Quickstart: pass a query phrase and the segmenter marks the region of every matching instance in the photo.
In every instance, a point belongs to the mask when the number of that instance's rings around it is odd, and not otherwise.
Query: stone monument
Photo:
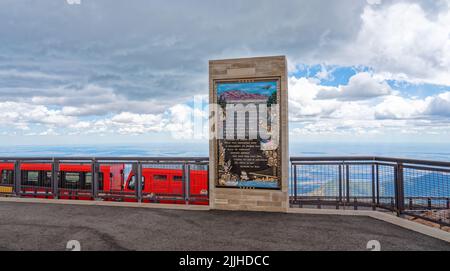
[[[209,62],[210,134],[210,205],[213,209],[234,210],[268,211],[285,212],[288,207],[288,167],[289,163],[288,146],[288,100],[287,77],[287,62],[283,55],[273,57],[263,57],[221,60],[213,60]]]

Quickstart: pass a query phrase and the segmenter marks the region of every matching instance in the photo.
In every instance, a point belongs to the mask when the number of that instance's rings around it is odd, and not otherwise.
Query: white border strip
[[[398,217],[392,213],[388,213],[377,211],[367,211],[343,210],[321,209],[313,209],[293,208],[289,208],[288,213],[306,214],[329,215],[364,216],[369,217],[399,226],[400,227],[420,233],[431,237],[445,241],[450,243],[450,233],[442,230],[421,224],[417,222],[412,221],[402,218]]]

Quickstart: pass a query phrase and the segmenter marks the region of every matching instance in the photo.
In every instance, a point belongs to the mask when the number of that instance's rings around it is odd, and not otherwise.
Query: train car
[[[143,201],[146,202],[173,203],[181,204],[186,202],[184,198],[185,193],[189,193],[190,203],[194,204],[207,205],[208,203],[208,178],[206,170],[190,170],[190,183],[188,192],[183,181],[182,169],[142,168],[142,187]],[[130,193],[135,191],[136,185],[135,174],[131,172],[125,185],[125,191]]]
[[[144,202],[177,203],[186,204],[184,197],[188,192],[191,204],[208,204],[208,175],[206,170],[190,170],[190,185],[186,189],[181,169],[142,168],[142,193]],[[99,184],[99,197],[109,201],[123,201],[136,202],[135,177],[134,172],[130,170],[125,177],[125,164],[100,165],[98,176]],[[59,199],[92,200],[92,169],[90,164],[60,164],[58,178],[58,195]],[[54,198],[51,181],[52,177],[52,163],[23,163],[21,167],[21,189],[20,193],[22,197]],[[14,187],[14,163],[0,163],[0,194],[13,193]]]
[[[14,164],[10,163],[0,163],[0,193],[5,194],[11,194],[13,193],[14,175],[13,176],[14,168]]]
[[[92,169],[91,165],[73,164],[62,164],[59,166],[58,187],[58,196],[62,199],[67,199],[92,200]],[[21,196],[27,197],[48,198],[53,198],[52,187],[51,183],[52,165],[44,163],[25,163],[21,165]],[[120,187],[120,180],[124,179],[119,175],[123,170],[123,165],[101,165],[98,176],[99,184],[99,190],[108,190]],[[10,163],[0,163],[0,171],[1,175],[0,192],[7,193],[12,193],[14,181],[14,164]]]

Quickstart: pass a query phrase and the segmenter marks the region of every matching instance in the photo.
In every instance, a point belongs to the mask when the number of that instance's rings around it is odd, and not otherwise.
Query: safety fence
[[[29,197],[53,199],[94,200],[133,202],[141,202],[207,205],[209,203],[208,158],[117,158],[111,157],[99,158],[73,157],[71,158],[0,158],[0,194],[4,196]]]
[[[204,157],[184,158],[120,158],[108,157],[100,158],[73,157],[69,158],[0,158],[0,196],[7,196],[55,199],[88,200],[185,204],[209,205],[209,159]],[[378,157],[291,157],[290,202],[292,207],[312,208],[383,209],[445,225],[450,227],[450,163],[444,162]],[[137,185],[139,179],[141,185]]]
[[[450,226],[450,163],[444,162],[378,157],[291,157],[291,166],[290,199],[291,206],[301,207],[328,208],[376,209],[381,208],[396,212],[400,215],[406,215],[430,221],[446,226]]]

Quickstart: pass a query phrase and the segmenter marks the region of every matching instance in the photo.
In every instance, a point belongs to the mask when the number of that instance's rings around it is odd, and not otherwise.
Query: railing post
[[[59,197],[59,190],[58,192],[59,182],[58,178],[59,174],[59,161],[54,159],[53,158],[52,167],[52,180],[51,178],[52,186],[52,191],[54,199],[58,199]]]
[[[404,187],[403,178],[403,164],[401,163],[397,163],[396,178],[395,186],[396,198],[396,207],[398,215],[400,215],[404,210],[404,192],[403,185]]]
[[[290,167],[289,180],[289,188],[288,192],[289,206],[292,206],[293,202],[293,196],[294,198],[293,190],[294,192],[293,186],[294,188],[293,173],[293,165],[294,164],[290,163]]]
[[[379,165],[377,162],[376,167],[376,203],[378,207],[380,204],[380,190],[379,173]]]
[[[21,162],[20,160],[16,160],[14,164],[14,191],[16,196],[20,197],[21,195],[21,178],[22,180],[21,171]]]
[[[142,188],[143,184],[142,175],[142,165],[140,161],[137,161],[135,165],[134,163],[135,172],[135,176],[136,178],[135,182],[136,194],[137,202],[142,202]]]
[[[297,181],[297,165],[295,164],[293,165],[294,169],[293,177],[294,179],[294,203],[297,204],[297,199],[298,201],[297,196],[298,192]]]
[[[376,165],[372,164],[371,172],[372,178],[372,209],[375,210],[376,210],[376,193],[375,188],[376,190],[375,177],[375,166]]]
[[[342,166],[340,163],[338,166],[338,172],[339,176],[338,179],[339,185],[338,183],[339,189],[339,204],[343,203],[342,202],[343,193],[342,174],[343,168],[342,170]]]
[[[190,168],[191,168],[190,164],[187,164],[186,167],[185,190],[185,203],[188,204],[189,204],[190,198]]]
[[[94,200],[98,199],[99,187],[99,180],[98,176],[99,168],[95,158],[94,159],[93,157],[91,166],[92,170],[91,174],[92,178],[92,196]]]
[[[346,168],[346,174],[345,172],[346,176],[346,199],[348,206],[350,203],[350,167],[347,163]]]

